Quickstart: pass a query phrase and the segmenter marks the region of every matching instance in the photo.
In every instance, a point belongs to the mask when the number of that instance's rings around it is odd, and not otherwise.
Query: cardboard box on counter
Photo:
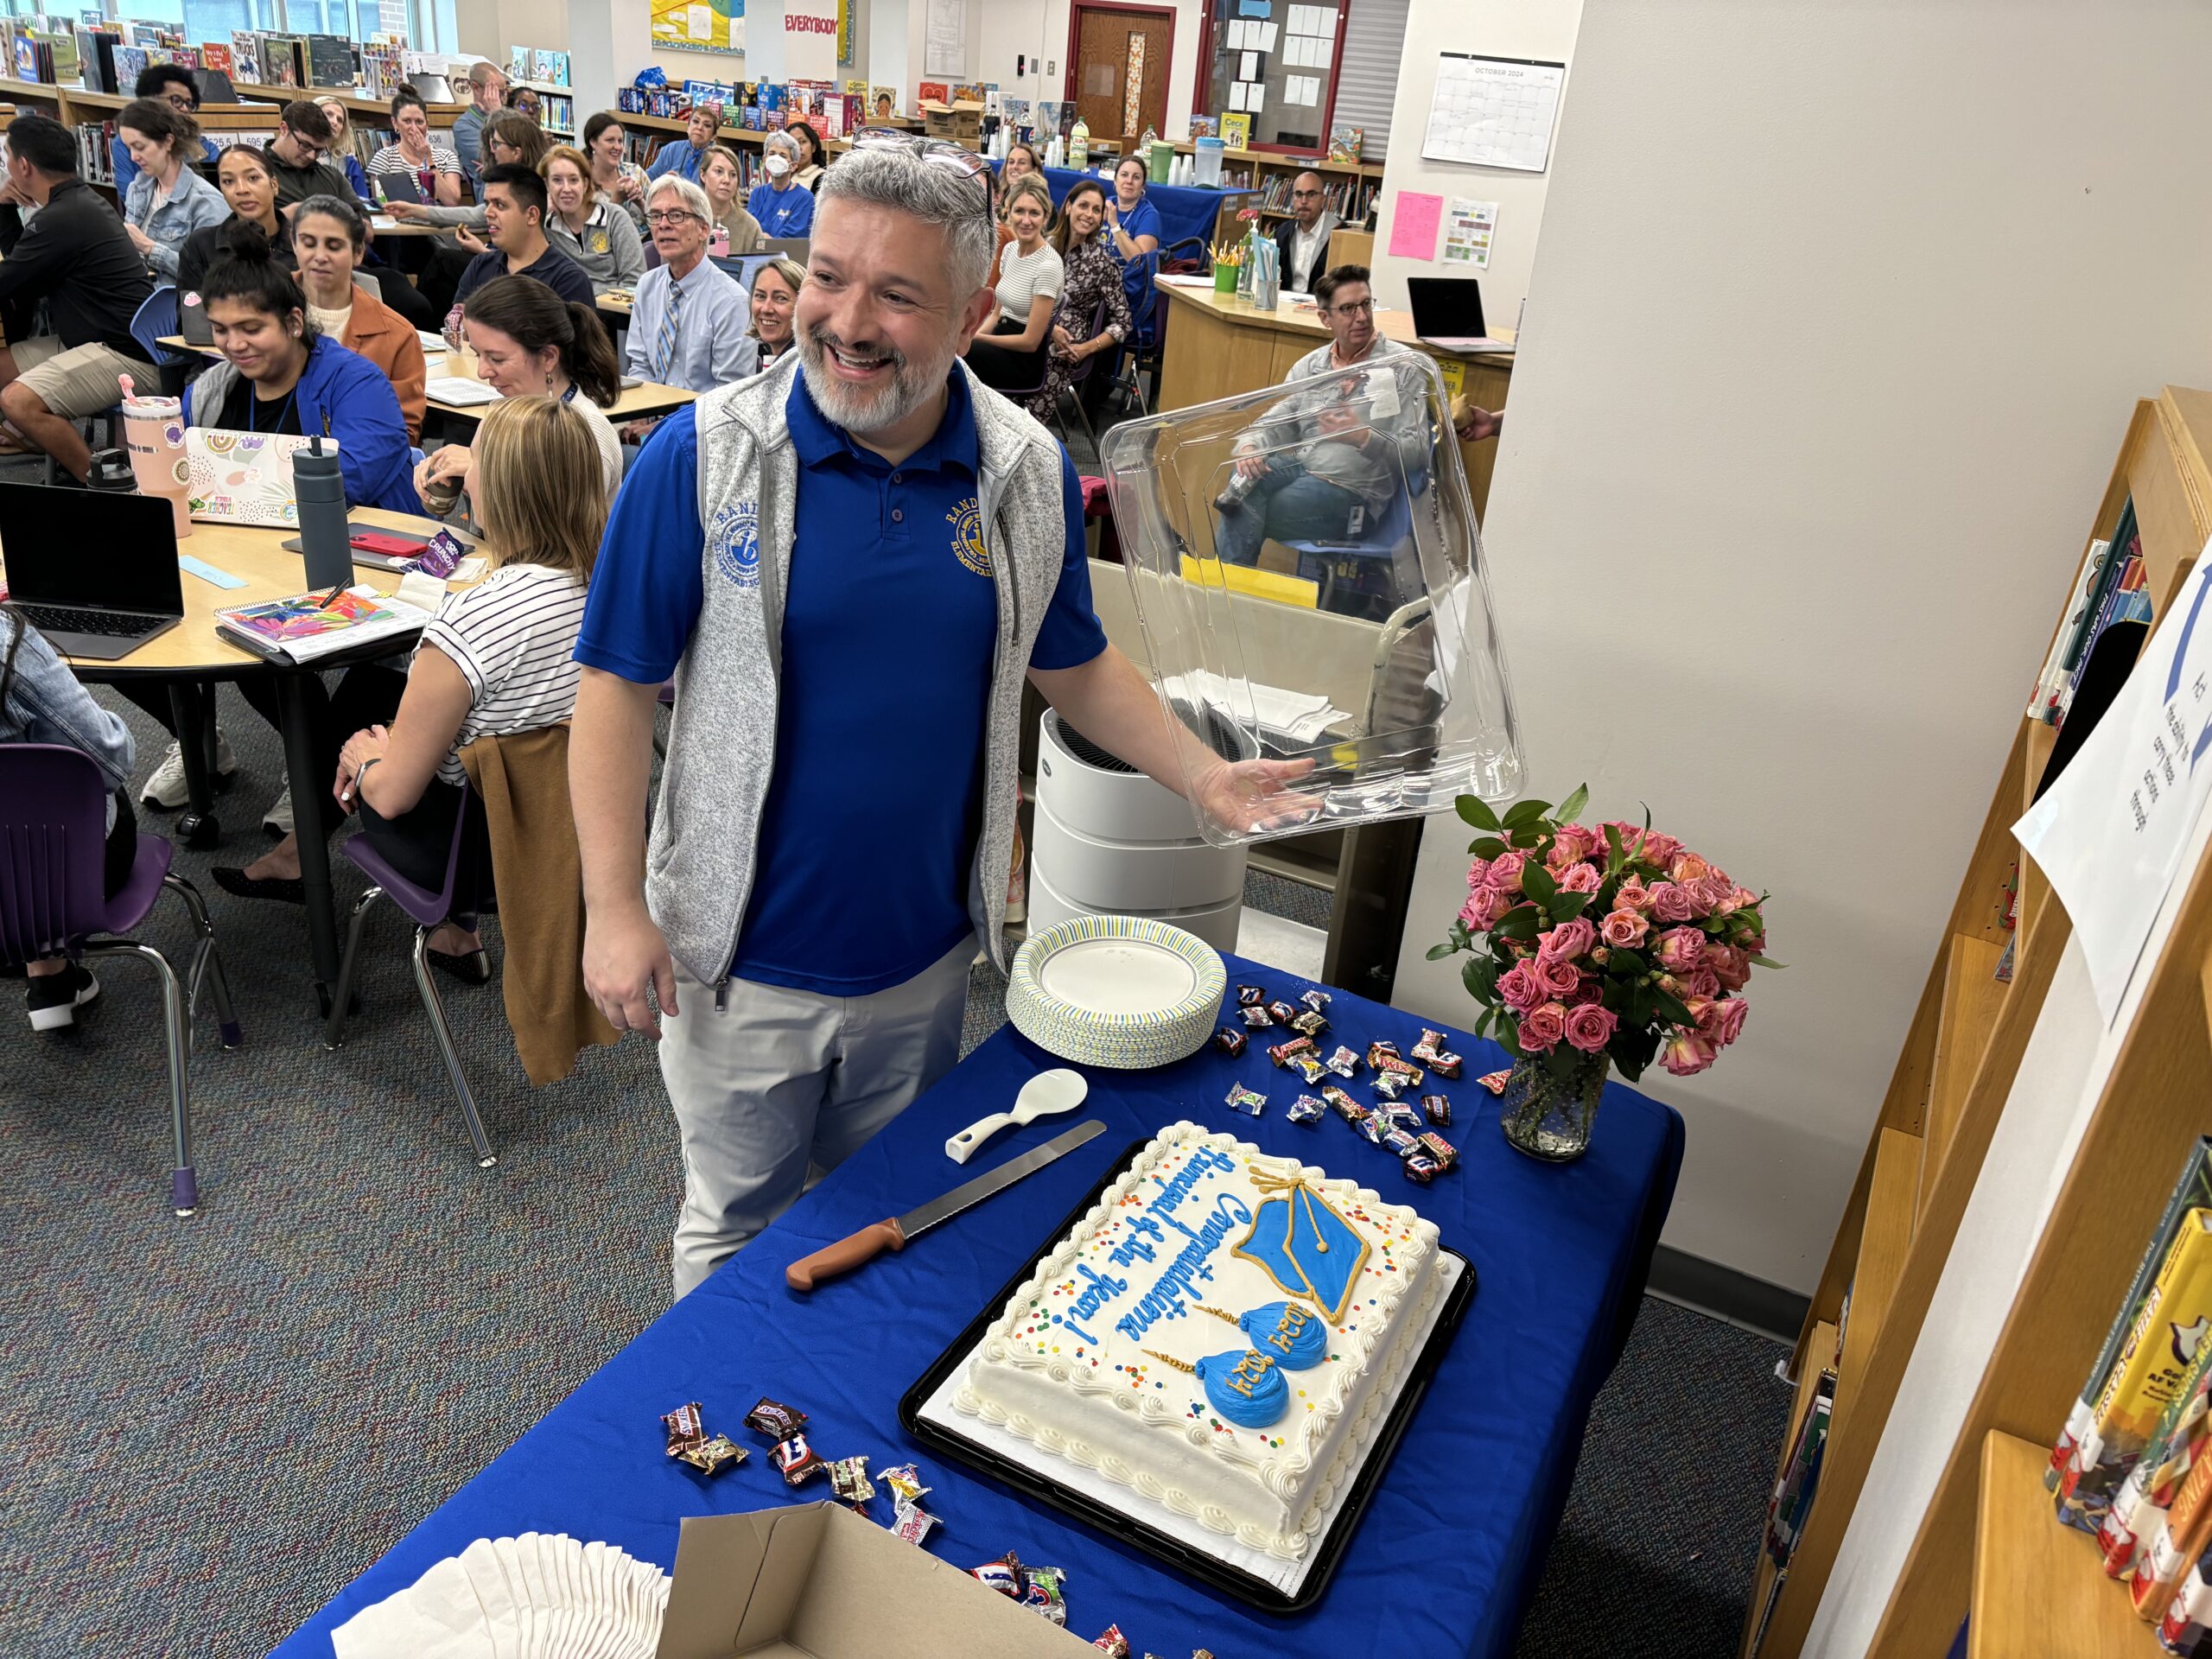
[[[657,1659],[877,1659],[887,1653],[960,1656],[962,1659],[1075,1659],[1097,1652],[1090,1643],[844,1507],[828,1502],[738,1515],[684,1518]]]

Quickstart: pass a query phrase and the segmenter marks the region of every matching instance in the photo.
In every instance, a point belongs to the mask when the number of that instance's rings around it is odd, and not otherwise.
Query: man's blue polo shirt
[[[932,439],[897,467],[859,446],[821,414],[797,375],[785,409],[799,467],[791,575],[785,604],[776,754],[759,834],[757,868],[733,971],[740,978],[840,996],[862,995],[904,982],[954,948],[971,930],[966,899],[981,821],[986,709],[996,635],[996,588],[978,526],[976,426],[965,378],[955,366],[945,416]],[[656,430],[619,492],[592,580],[576,660],[636,683],[658,683],[672,673],[702,608],[696,422],[687,407]],[[1088,588],[1080,488],[1063,451],[1066,540],[1061,576],[1030,659],[1039,669],[1077,667],[1106,647]]]

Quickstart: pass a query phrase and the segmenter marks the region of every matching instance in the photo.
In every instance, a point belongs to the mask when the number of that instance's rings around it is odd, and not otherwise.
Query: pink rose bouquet
[[[1470,897],[1431,959],[1468,952],[1462,979],[1483,1010],[1473,1027],[1523,1062],[1537,1058],[1561,1077],[1602,1054],[1630,1081],[1656,1061],[1679,1077],[1703,1071],[1742,1032],[1747,1010],[1742,995],[1753,967],[1780,967],[1764,956],[1764,895],[1738,884],[1708,860],[1646,825],[1615,821],[1588,828],[1575,821],[1588,800],[1584,788],[1560,804],[1526,799],[1499,813],[1475,796],[1459,798],[1459,816],[1481,832],[1471,846]]]

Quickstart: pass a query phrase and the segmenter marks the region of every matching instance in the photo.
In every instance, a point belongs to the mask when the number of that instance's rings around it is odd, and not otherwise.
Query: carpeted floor
[[[297,914],[231,901],[204,878],[210,861],[241,861],[264,846],[257,818],[280,785],[274,734],[226,690],[222,722],[244,769],[222,805],[230,844],[212,857],[180,849],[178,867],[209,893],[248,1043],[235,1053],[204,1047],[194,1069],[203,1213],[179,1223],[166,1210],[166,1095],[151,980],[125,963],[101,969],[105,994],[72,1033],[37,1039],[20,1020],[15,984],[0,988],[0,1247],[9,1264],[0,1367],[0,1655],[249,1655],[265,1651],[666,1306],[670,1228],[678,1190],[675,1135],[650,1052],[640,1042],[590,1054],[575,1077],[541,1092],[523,1084],[493,989],[451,988],[446,1001],[502,1163],[477,1171],[406,976],[400,921],[388,912],[372,929],[359,1014],[344,1052],[326,1052],[313,1020]],[[1600,1399],[1546,1583],[1519,1649],[1529,1659],[1592,1652],[1632,1629],[1640,1656],[1705,1659],[1732,1643],[1788,1395],[1770,1376],[1777,1346],[1684,1310],[1647,1300],[1627,1359]],[[979,969],[969,1014],[971,1043],[1000,1022],[996,976]],[[181,910],[167,899],[141,936],[175,952],[187,943]],[[156,733],[133,712],[144,771],[161,753]],[[341,903],[362,883],[339,859]],[[1287,902],[1255,878],[1258,902]]]

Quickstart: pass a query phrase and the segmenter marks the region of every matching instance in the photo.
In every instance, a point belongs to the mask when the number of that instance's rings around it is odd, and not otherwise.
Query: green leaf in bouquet
[[[1501,827],[1497,817],[1492,808],[1478,796],[1465,794],[1457,797],[1455,804],[1459,816],[1468,823],[1481,830],[1495,831]]]
[[[1749,956],[1747,959],[1751,965],[1764,968],[1777,969],[1785,969],[1788,965],[1763,955],[1754,954]]]
[[[1524,866],[1522,874],[1522,892],[1529,898],[1548,907],[1557,892],[1556,879],[1541,864],[1532,861]]]
[[[1468,850],[1471,856],[1478,856],[1486,860],[1494,859],[1507,850],[1507,842],[1495,836],[1485,836],[1471,842]]]
[[[1546,905],[1552,918],[1555,923],[1571,919],[1580,915],[1595,895],[1584,892],[1556,893]]]
[[[1654,1008],[1662,1016],[1677,1025],[1694,1026],[1694,1017],[1681,1001],[1662,988],[1653,987],[1652,991]]]
[[[1541,820],[1549,809],[1550,803],[1530,797],[1516,804],[1504,813],[1499,822],[1501,829],[1516,830],[1535,823]]]
[[[1606,873],[1610,877],[1621,870],[1627,863],[1627,857],[1617,824],[1608,822],[1604,831],[1609,852]]]
[[[1545,1067],[1555,1079],[1565,1080],[1573,1073],[1581,1060],[1580,1052],[1565,1044],[1555,1046],[1545,1057]]]
[[[1458,952],[1462,948],[1458,943],[1448,942],[1430,947],[1426,954],[1426,960],[1437,961]]]
[[[1588,786],[1585,784],[1577,787],[1565,800],[1560,803],[1551,815],[1557,823],[1564,823],[1574,822],[1588,803]]]
[[[1495,1000],[1496,963],[1487,957],[1475,957],[1462,967],[1463,983],[1469,994],[1479,1001],[1488,1004]]]
[[[1540,930],[1541,916],[1536,907],[1530,904],[1522,904],[1510,911],[1492,930],[1493,936],[1510,940],[1529,940],[1534,938]]]
[[[1511,835],[1511,843],[1515,848],[1525,850],[1537,849],[1544,843],[1546,838],[1542,829],[1535,827],[1523,826],[1514,830]]]
[[[1632,979],[1640,977],[1649,970],[1644,958],[1633,950],[1624,947],[1613,947],[1606,965],[1608,972],[1616,976]]]
[[[1492,1038],[1516,1062],[1526,1057],[1517,1040],[1517,1024],[1510,1018],[1501,1017]]]

